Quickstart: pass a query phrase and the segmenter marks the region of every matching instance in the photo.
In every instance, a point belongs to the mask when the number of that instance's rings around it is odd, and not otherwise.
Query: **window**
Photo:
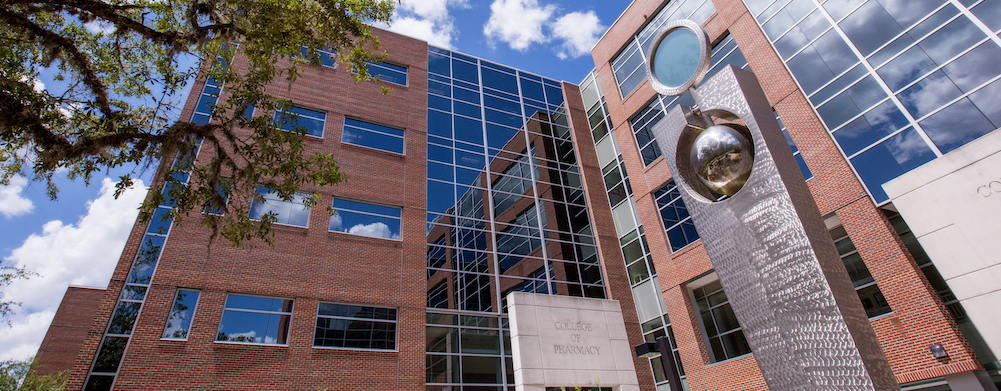
[[[334,198],[332,207],[336,213],[330,217],[329,230],[333,232],[339,232],[363,236],[396,240],[401,240],[401,226],[402,212],[400,208],[376,205]]]
[[[222,86],[210,77],[206,81],[203,88],[202,93],[196,106],[191,118],[191,122],[197,125],[203,125],[209,122],[214,107],[217,101],[221,91]]]
[[[866,266],[843,226],[838,226],[830,231],[832,238],[857,292],[862,304],[870,318],[888,313],[892,311],[872,276]]]
[[[407,85],[408,68],[382,62],[383,63],[367,62],[366,66],[369,72],[372,77],[379,77],[381,81],[383,81],[405,86]]]
[[[695,307],[699,312],[700,325],[709,345],[710,359],[714,362],[719,362],[750,353],[751,351],[738,321],[734,314],[727,297],[715,273],[713,273],[688,285],[690,289],[694,285],[701,285],[692,290]]]
[[[262,344],[287,345],[288,331],[293,308],[293,300],[289,299],[229,294],[226,301],[216,341]]]
[[[322,138],[326,116],[323,112],[293,106],[285,109],[278,109],[274,116],[277,126],[284,130],[294,132],[300,132],[307,135],[315,137]]]
[[[645,342],[656,342],[659,337],[666,337],[669,339],[671,348],[675,358],[677,369],[682,381],[685,385],[682,389],[687,389],[687,381],[681,359],[680,352],[677,345],[670,320],[666,313],[642,323],[642,328]],[[669,387],[667,376],[662,363],[663,355],[660,354],[655,357],[650,358],[650,363],[658,389],[661,387]],[[668,389],[679,390],[680,387],[668,388]]]
[[[199,291],[193,290],[179,289],[176,294],[175,299],[166,323],[162,338],[169,339],[187,340],[188,335],[200,294]]]
[[[254,220],[260,220],[264,215],[273,214],[275,218],[274,223],[303,227],[308,227],[308,221],[311,208],[305,204],[305,199],[311,196],[305,193],[296,193],[291,200],[287,201],[280,198],[277,192],[270,190],[263,186],[258,186],[256,193],[259,197],[255,197],[249,213],[249,217]]]
[[[314,342],[314,347],[325,347],[396,350],[397,310],[392,308],[370,307],[343,304],[325,303],[319,303]]]
[[[317,52],[319,56],[320,64],[327,67],[336,68],[336,51],[331,49],[317,48]],[[313,57],[309,55],[308,49],[305,47],[301,47],[301,57],[310,61]]]
[[[222,200],[213,198],[207,199],[203,204],[203,208],[202,212],[205,214],[220,216],[224,215],[225,211],[225,205],[228,203],[230,195],[230,188],[233,184],[227,179],[223,179],[223,183],[216,186],[216,192]]]
[[[654,99],[647,107],[629,121],[634,133],[634,136],[636,141],[645,165],[649,165],[662,155],[662,153],[656,140],[652,133],[652,128],[662,120],[666,111],[662,108],[661,103],[658,99]]]
[[[673,180],[668,182],[665,186],[655,192],[654,194],[671,247],[672,251],[676,251],[694,242],[699,239],[699,235],[689,214],[682,198],[679,190]]]
[[[404,150],[404,130],[379,125],[349,118],[345,118],[341,141],[344,143],[366,147],[399,154],[403,154]]]

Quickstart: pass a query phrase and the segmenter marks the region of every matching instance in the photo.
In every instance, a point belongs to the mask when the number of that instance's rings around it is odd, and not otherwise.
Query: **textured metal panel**
[[[688,107],[676,107],[653,130],[707,251],[769,387],[773,390],[895,390],[899,388],[806,184],[756,78],[750,72],[728,66],[693,92],[701,111],[722,118],[738,118],[746,124],[754,143],[754,164],[748,182],[732,197],[717,202],[701,194],[684,146],[707,124]]]

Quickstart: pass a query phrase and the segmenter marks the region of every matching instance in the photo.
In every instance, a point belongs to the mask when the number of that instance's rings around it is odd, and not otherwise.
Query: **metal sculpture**
[[[808,188],[774,116],[764,92],[752,73],[729,65],[698,87],[709,65],[708,38],[699,25],[689,21],[676,21],[664,26],[654,41],[647,69],[649,81],[658,92],[676,96],[690,91],[699,109],[677,106],[652,129],[694,222],[768,386],[773,390],[895,390],[899,387]],[[679,77],[670,58],[700,55],[698,60],[678,59],[679,67],[693,72],[690,78]],[[712,118],[734,122],[717,126]],[[689,41],[691,35],[703,40],[696,45]],[[691,71],[691,63],[700,65]]]

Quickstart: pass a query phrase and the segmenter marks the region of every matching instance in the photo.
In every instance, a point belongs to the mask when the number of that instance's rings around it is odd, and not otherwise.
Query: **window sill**
[[[342,146],[360,149],[361,151],[372,152],[384,155],[388,157],[392,157],[402,159],[406,158],[405,150],[404,153],[398,153],[360,145],[348,143],[342,141],[341,144]],[[403,140],[406,142],[406,139]]]
[[[684,246],[676,251],[671,251],[671,257],[673,258],[681,255],[691,251],[695,248],[697,244],[701,244],[701,238],[700,238]],[[665,231],[665,237],[666,235],[666,229]],[[667,245],[670,246],[670,244]]]
[[[172,338],[160,338],[160,341],[165,342],[188,342],[188,339]]]
[[[666,164],[664,155],[662,153],[662,155],[658,157],[653,161],[651,163],[644,166],[644,173],[646,173],[650,171],[656,166],[660,164]],[[665,179],[665,183],[669,180],[674,178],[670,178],[666,180]],[[640,158],[642,161],[642,154],[640,154]]]
[[[395,244],[398,248],[403,242],[402,238],[396,239],[384,238],[368,236],[360,235],[337,231],[332,231],[328,230],[328,236],[344,236],[352,238],[356,238],[366,240],[378,241],[378,243],[382,243]]]
[[[893,311],[889,312],[871,317],[867,319],[871,322],[882,320],[889,317],[894,315],[896,313]]]
[[[264,347],[273,347],[288,348],[289,344],[275,344],[255,343],[241,342],[223,341],[219,341],[217,340],[212,342],[215,344],[230,346],[241,346]]]
[[[294,231],[298,231],[303,230],[308,231],[309,226],[301,226],[277,222],[273,222],[271,225],[272,228],[276,228],[286,230]],[[250,218],[250,221],[260,222],[260,219],[256,219]]]
[[[742,359],[747,358],[753,358],[753,352],[752,352],[741,355],[729,358],[728,359],[710,363],[707,364],[706,367],[707,368],[718,365],[731,362]]]
[[[337,347],[318,346],[315,345],[311,348],[323,351],[347,351],[364,352],[387,353],[398,354],[400,350],[394,349],[386,349],[364,348]]]

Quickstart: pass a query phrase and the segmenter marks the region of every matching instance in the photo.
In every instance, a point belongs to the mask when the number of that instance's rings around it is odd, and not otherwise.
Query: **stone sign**
[[[623,391],[634,391],[639,389],[633,361],[633,353],[628,341],[619,301],[513,292],[508,295],[512,339],[513,361],[516,387],[517,391],[544,391],[546,386],[590,386],[615,387]]]

